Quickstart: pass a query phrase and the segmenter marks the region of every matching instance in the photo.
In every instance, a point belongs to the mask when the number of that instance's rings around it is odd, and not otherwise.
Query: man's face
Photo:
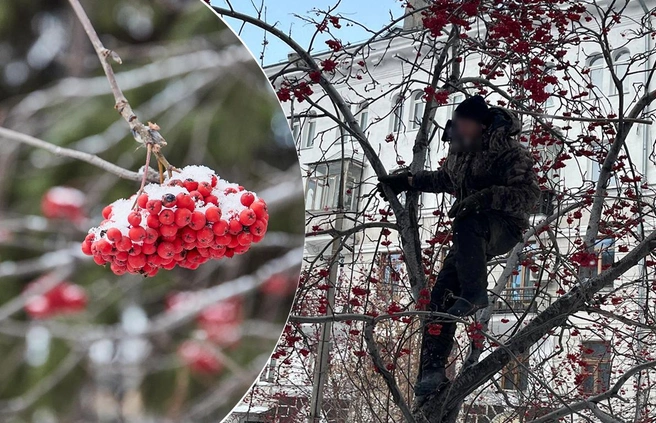
[[[461,141],[464,148],[467,149],[473,149],[478,147],[483,134],[484,129],[483,125],[473,120],[465,118],[458,118],[454,120],[454,130]]]

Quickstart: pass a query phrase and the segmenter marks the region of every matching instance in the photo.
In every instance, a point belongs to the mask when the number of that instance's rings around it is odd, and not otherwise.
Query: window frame
[[[398,133],[403,131],[405,126],[404,122],[405,106],[405,100],[401,94],[398,94],[393,97],[392,101],[391,120],[391,127],[390,129],[392,133]]]
[[[500,388],[505,391],[524,392],[528,389],[529,372],[526,367],[529,362],[529,355],[527,354],[516,355],[516,359],[511,360],[501,371],[501,377],[499,383]]]
[[[403,253],[400,249],[395,251],[381,252],[378,259],[379,267],[379,279],[382,286],[389,287],[390,294],[393,295],[401,291],[404,286],[402,282],[403,274],[405,270],[405,262],[403,259]],[[386,274],[389,269],[390,274],[386,276]],[[394,281],[395,274],[398,275]]]
[[[307,149],[313,148],[315,144],[316,132],[316,127],[317,121],[316,114],[313,110],[307,114],[307,115],[304,127],[302,130],[302,148]]]
[[[338,208],[340,182],[344,185],[344,211],[352,211],[356,209],[359,201],[359,192],[363,166],[361,164],[353,160],[348,159],[344,160],[339,159],[313,163],[308,165],[312,170],[311,175],[306,178],[305,189],[305,206],[307,211],[316,212],[327,210],[334,210]],[[346,166],[345,179],[340,181],[342,175],[342,166]],[[310,200],[310,189],[315,189]],[[323,167],[325,171],[319,172]]]
[[[602,340],[590,340],[581,342],[581,350],[582,348],[581,359],[587,364],[582,369],[585,373],[580,386],[582,392],[587,395],[597,395],[607,391],[610,387],[610,382],[612,370],[611,366],[612,360],[612,353],[609,342]],[[605,351],[599,356],[595,356],[595,352],[591,353],[587,353],[587,351],[595,348],[586,347],[586,345],[592,345],[592,344],[604,346]],[[593,367],[595,368],[591,371],[589,369]]]
[[[418,130],[421,126],[421,120],[423,116],[425,109],[426,103],[423,98],[424,94],[422,91],[417,90],[412,93],[411,100],[411,114],[410,118],[409,125],[410,130],[414,131]],[[422,110],[420,111],[421,116],[417,117],[418,110]]]

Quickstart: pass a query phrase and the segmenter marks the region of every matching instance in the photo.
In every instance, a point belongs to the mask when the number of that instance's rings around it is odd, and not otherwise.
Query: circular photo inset
[[[256,381],[281,334],[297,286],[303,250],[304,206],[300,168],[290,130],[275,93],[258,63],[236,35],[201,2],[191,0],[137,1],[38,0],[28,3],[12,0],[0,3],[0,311],[0,422],[135,422],[220,421]]]

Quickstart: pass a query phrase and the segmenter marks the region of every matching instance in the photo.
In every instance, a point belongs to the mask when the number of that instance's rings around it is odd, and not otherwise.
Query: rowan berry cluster
[[[58,186],[49,189],[44,195],[41,202],[41,209],[44,216],[49,219],[62,219],[78,223],[82,222],[85,218],[83,209],[84,205],[85,197],[84,193],[74,188]]]
[[[45,319],[64,314],[72,314],[85,310],[87,303],[87,295],[83,288],[75,284],[68,282],[61,282],[50,289],[43,293],[33,295],[29,295],[29,290],[38,290],[39,285],[46,281],[43,279],[38,279],[27,286],[28,297],[24,307],[27,314],[34,319]]]
[[[112,271],[118,275],[130,273],[154,276],[161,268],[169,270],[177,266],[193,270],[210,259],[219,259],[245,253],[252,244],[262,240],[266,232],[269,218],[266,203],[251,192],[236,184],[232,184],[217,177],[211,169],[201,166],[187,166],[161,184],[147,184],[140,196],[117,200],[103,209],[104,221],[97,227],[91,229],[82,244],[82,252],[93,257],[95,262],[100,265],[109,264]]]
[[[243,304],[240,298],[236,297],[205,307],[196,319],[198,339],[189,339],[183,342],[178,349],[178,355],[182,362],[194,372],[209,374],[219,373],[223,367],[221,356],[217,354],[217,347],[222,348],[232,347],[238,344],[242,337],[241,326],[243,322]],[[195,299],[198,294],[191,292],[179,292],[167,297],[167,311],[176,312],[188,309],[197,309]]]

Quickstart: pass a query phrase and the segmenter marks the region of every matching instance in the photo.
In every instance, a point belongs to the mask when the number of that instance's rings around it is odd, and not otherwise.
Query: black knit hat
[[[483,124],[487,124],[489,119],[489,112],[488,107],[483,97],[479,95],[475,95],[464,100],[455,108],[455,118],[461,118],[470,119]]]

